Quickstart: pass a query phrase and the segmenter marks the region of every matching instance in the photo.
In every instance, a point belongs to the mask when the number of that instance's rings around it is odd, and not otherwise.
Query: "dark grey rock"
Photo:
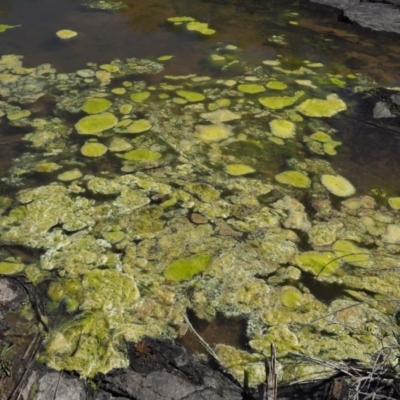
[[[126,397],[114,397],[111,393],[103,391],[104,390],[98,390],[95,395],[94,400],[130,400]]]
[[[392,102],[397,105],[400,105],[400,93],[398,93],[391,96],[391,98]]]
[[[196,385],[170,373],[162,371],[153,372],[144,376],[133,371],[128,370],[124,370],[105,376],[102,385],[102,389],[117,395],[128,397],[129,399],[142,400],[206,400],[242,400],[241,390],[232,388],[229,390],[220,387],[220,392],[216,391],[213,387],[208,387],[205,385]]]
[[[383,31],[396,33],[400,33],[400,0],[376,1],[344,0],[309,0],[312,2],[321,4],[337,8],[343,10],[344,16],[364,27],[379,31]]]
[[[382,118],[391,118],[396,116],[390,111],[389,105],[386,102],[382,101],[380,101],[376,103],[376,104],[373,111],[373,117],[377,119]]]
[[[9,280],[5,279],[1,279],[0,282],[0,303],[2,306],[12,302],[12,301],[16,300],[19,294],[17,288],[13,286]]]
[[[48,400],[54,398],[58,400],[86,400],[86,388],[83,382],[73,377],[66,377],[57,372],[48,372],[37,381],[37,391],[31,400]]]

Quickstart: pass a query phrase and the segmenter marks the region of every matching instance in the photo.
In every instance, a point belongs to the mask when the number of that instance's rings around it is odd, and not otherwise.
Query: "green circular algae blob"
[[[98,114],[102,113],[106,111],[110,108],[112,104],[108,99],[102,98],[87,98],[81,108],[81,110],[87,113],[88,114]]]
[[[98,114],[90,115],[83,118],[76,123],[75,126],[79,134],[90,134],[97,135],[104,131],[112,128],[116,125],[118,121],[117,117],[113,114],[105,112],[107,113],[102,113]]]
[[[168,265],[164,271],[164,276],[168,279],[175,281],[183,281],[191,279],[194,276],[202,272],[209,267],[212,259],[212,256],[208,254],[200,254],[187,258],[179,259],[174,261]]]

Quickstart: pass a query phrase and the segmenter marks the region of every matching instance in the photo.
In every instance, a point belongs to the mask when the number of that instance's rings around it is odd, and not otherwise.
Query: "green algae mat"
[[[326,367],[306,361],[292,361],[295,353],[337,362],[352,359],[365,366],[373,366],[377,352],[390,350],[388,363],[398,360],[398,326],[392,322],[400,299],[398,259],[396,255],[400,250],[399,198],[392,197],[379,205],[374,197],[357,194],[357,187],[331,165],[331,160],[342,148],[329,121],[349,109],[336,83],[362,91],[364,76],[330,75],[323,66],[306,61],[294,71],[281,68],[278,58],[244,68],[246,73],[215,77],[195,75],[163,75],[163,65],[158,61],[137,59],[115,60],[69,73],[60,73],[48,64],[26,69],[21,57],[9,54],[0,58],[0,124],[24,131],[25,151],[13,163],[4,180],[0,206],[0,245],[19,246],[41,254],[29,263],[9,256],[0,260],[0,274],[23,274],[35,285],[48,281],[46,307],[49,327],[40,359],[57,370],[72,370],[88,378],[129,364],[123,348],[126,341],[140,341],[143,337],[178,338],[188,330],[185,316],[189,307],[198,317],[212,321],[217,314],[247,319],[248,352],[221,343],[214,348],[222,364],[242,382],[246,373],[252,386],[265,380],[264,359],[270,355],[271,342],[277,346],[279,376],[281,380],[309,378],[331,373]],[[184,29],[208,36],[216,33],[208,24],[186,17],[168,20],[173,24],[184,24]],[[328,288],[342,286],[341,294],[330,303],[313,291],[313,281]],[[44,115],[30,105],[47,94],[53,97],[55,113]],[[151,84],[143,78],[143,74],[161,76],[160,82]],[[8,189],[15,191],[15,196],[4,195]],[[276,161],[285,158],[284,168]],[[242,63],[238,53],[236,63]]]

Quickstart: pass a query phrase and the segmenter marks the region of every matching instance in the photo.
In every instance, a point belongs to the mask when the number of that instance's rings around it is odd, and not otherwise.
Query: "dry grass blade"
[[[21,393],[21,387],[30,369],[32,362],[34,359],[38,351],[41,344],[41,334],[37,333],[32,341],[31,346],[30,344],[29,349],[32,349],[28,362],[24,369],[24,371],[21,377],[13,391],[9,397],[8,400],[19,400]],[[24,357],[25,359],[27,354],[25,354]]]
[[[190,322],[187,316],[185,315],[184,314],[184,318],[187,325],[191,333],[198,339],[200,343],[214,360],[216,361],[224,373],[233,379],[235,383],[237,383],[240,388],[242,388],[242,386],[234,376],[226,369],[216,353],[215,352],[209,345],[198,333]]]
[[[276,347],[274,343],[272,343],[271,346],[271,355],[268,367],[267,388],[267,400],[277,400],[277,384],[276,363]]]

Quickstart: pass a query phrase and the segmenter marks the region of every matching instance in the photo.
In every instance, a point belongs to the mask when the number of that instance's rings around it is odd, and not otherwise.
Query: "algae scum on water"
[[[331,78],[345,82],[357,79],[330,75],[306,61],[300,69],[293,71],[282,68],[279,60],[268,60],[261,66],[242,65],[244,73],[226,78],[165,75],[159,84],[147,84],[142,75],[162,73],[162,64],[149,60],[117,60],[99,66],[94,64],[73,73],[59,73],[47,63],[36,68],[25,68],[20,57],[8,54],[0,59],[1,126],[24,130],[25,153],[15,160],[2,186],[0,229],[2,246],[19,246],[40,252],[41,256],[29,264],[7,256],[0,261],[0,274],[24,273],[33,284],[47,281],[47,311],[50,329],[40,358],[55,369],[73,370],[88,377],[128,364],[123,345],[125,341],[140,341],[143,337],[176,338],[188,331],[185,316],[189,307],[198,317],[212,321],[216,314],[247,319],[248,352],[219,343],[215,350],[221,362],[242,382],[246,371],[252,386],[265,380],[264,359],[269,356],[271,342],[277,345],[281,380],[296,379],[330,373],[325,367],[293,357],[297,353],[337,362],[351,359],[370,367],[379,351],[397,348],[398,327],[392,321],[400,296],[396,255],[400,250],[400,218],[395,197],[385,206],[378,206],[372,196],[357,196],[356,187],[331,166],[329,159],[341,149],[328,120],[348,108]],[[340,295],[329,303],[317,295],[314,284],[343,288]],[[34,102],[46,95],[55,100],[52,112],[45,116]],[[29,184],[29,188],[19,188],[15,198],[4,196],[8,188]],[[212,34],[209,27],[199,24],[196,29],[204,35]],[[388,362],[396,362],[398,350],[392,350]],[[193,28],[192,20],[181,20]]]

